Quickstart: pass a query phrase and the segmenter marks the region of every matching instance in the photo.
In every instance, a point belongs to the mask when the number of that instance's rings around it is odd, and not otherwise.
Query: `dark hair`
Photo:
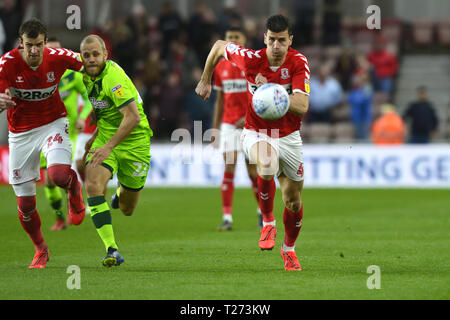
[[[239,26],[230,26],[226,28],[225,32],[239,32],[245,35],[245,33],[243,29]]]
[[[22,24],[19,29],[19,36],[21,39],[23,35],[26,35],[27,37],[35,39],[36,38],[41,34],[45,35],[43,36],[46,41],[48,37],[47,30],[46,26],[39,20],[37,18],[33,18],[23,23]]]
[[[282,32],[288,30],[289,35],[293,35],[292,26],[289,21],[285,16],[278,14],[279,15],[274,15],[268,18],[266,22],[266,33],[268,29],[269,30],[276,33]]]
[[[48,38],[48,42],[60,42],[58,38],[54,36]]]

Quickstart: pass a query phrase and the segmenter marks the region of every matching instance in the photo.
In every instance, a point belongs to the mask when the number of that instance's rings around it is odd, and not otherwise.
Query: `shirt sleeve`
[[[67,49],[61,48],[51,48],[51,54],[55,54],[57,55],[63,68],[68,69],[70,69],[76,71],[82,71],[83,67],[83,65],[80,54]],[[52,53],[52,51],[57,51],[54,53]]]
[[[116,107],[120,109],[126,106],[131,102],[135,101],[134,92],[133,88],[130,85],[130,80],[125,77],[120,77],[120,75],[111,74],[104,80],[107,80],[105,90],[107,90],[106,94],[113,102]]]
[[[292,77],[292,93],[299,92],[309,96],[310,94],[310,71],[309,67],[308,62],[305,56],[301,54],[296,54],[293,59],[296,59],[296,63],[297,67]]]
[[[0,57],[0,93],[4,93],[6,89],[10,88],[9,87],[9,84],[6,75],[7,75],[6,66],[6,60],[2,57]]]
[[[256,51],[242,47],[235,43],[229,42],[225,47],[224,51],[224,55],[225,59],[229,61],[246,73],[248,69],[252,64],[256,64],[261,61],[260,50]]]

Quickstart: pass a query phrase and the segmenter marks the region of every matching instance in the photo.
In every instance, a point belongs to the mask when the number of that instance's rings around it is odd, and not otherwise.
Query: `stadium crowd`
[[[383,27],[380,31],[368,30],[364,19],[357,20],[348,18],[339,8],[339,0],[325,0],[319,13],[315,0],[310,1],[293,2],[292,7],[283,9],[283,14],[290,17],[294,27],[294,47],[308,58],[312,73],[310,103],[310,110],[304,120],[302,132],[305,142],[320,142],[371,141],[371,131],[375,120],[382,115],[383,105],[392,102],[396,76],[399,69],[399,56],[401,49],[402,23],[394,19],[383,20]],[[195,94],[194,88],[199,79],[208,51],[217,39],[221,39],[227,26],[242,26],[248,37],[247,47],[255,49],[265,47],[261,36],[264,31],[264,17],[258,18],[241,15],[234,5],[226,6],[218,13],[209,8],[206,2],[198,2],[189,18],[184,19],[168,0],[163,4],[160,12],[150,14],[142,4],[133,5],[128,15],[118,18],[90,31],[101,36],[105,40],[110,58],[116,61],[133,80],[144,100],[144,108],[155,134],[154,140],[169,140],[174,129],[179,128],[193,129],[193,121],[202,121],[203,131],[211,127],[215,96],[205,102]],[[21,22],[23,0],[4,0],[0,13],[0,52],[12,49],[18,36],[14,33]],[[399,141],[406,142],[406,136]]]

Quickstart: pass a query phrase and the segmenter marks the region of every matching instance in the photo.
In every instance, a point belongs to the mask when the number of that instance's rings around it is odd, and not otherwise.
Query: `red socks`
[[[286,246],[290,247],[294,247],[296,239],[297,239],[301,228],[303,215],[303,204],[298,212],[293,212],[286,208],[285,207],[283,219],[285,227],[285,237],[284,242]]]
[[[271,180],[265,180],[258,176],[257,179],[257,183],[259,194],[259,206],[263,216],[263,221],[267,223],[275,220],[273,214],[273,207],[276,188],[276,185],[273,177]]]
[[[232,203],[234,191],[234,173],[232,173],[224,172],[224,174],[221,188],[223,213],[226,214],[230,214],[231,216],[232,210]]]
[[[57,186],[66,190],[72,194],[77,194],[79,190],[78,185],[79,184],[76,172],[72,170],[70,165],[62,164],[56,164],[48,167],[48,174],[50,178]]]
[[[17,197],[19,212],[18,216],[22,226],[25,231],[26,231],[33,242],[36,250],[37,251],[47,247],[47,245],[44,240],[41,229],[41,221],[38,213],[36,209],[36,196],[29,196],[27,197]]]
[[[251,179],[252,187],[252,189],[253,191],[257,202],[259,202],[258,190],[257,179],[258,178],[253,178],[255,179]]]

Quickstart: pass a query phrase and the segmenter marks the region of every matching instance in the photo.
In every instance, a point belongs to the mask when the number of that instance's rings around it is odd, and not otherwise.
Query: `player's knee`
[[[120,208],[122,212],[125,216],[131,216],[133,214],[134,210],[134,208],[124,207],[120,207]]]
[[[69,165],[61,164],[56,164],[51,166],[47,169],[48,171],[48,176],[53,183],[57,186],[62,188],[66,188],[69,185],[71,177],[70,171],[71,169]]]
[[[88,177],[87,176],[85,183],[85,189],[88,196],[89,197],[90,197],[102,194],[104,193],[104,186],[99,182]]]
[[[301,201],[299,200],[289,200],[291,199],[287,200],[286,199],[285,204],[286,208],[292,212],[294,212],[296,213],[300,211],[301,207]]]
[[[36,196],[27,196],[23,197],[17,197],[17,200],[19,211],[25,216],[32,214],[36,209]]]

